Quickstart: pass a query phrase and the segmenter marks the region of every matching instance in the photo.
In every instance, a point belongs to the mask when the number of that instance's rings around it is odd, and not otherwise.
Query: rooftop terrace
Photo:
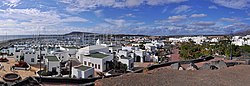
[[[85,55],[85,56],[97,58],[103,58],[107,56],[108,56],[108,55],[97,52],[96,53],[92,53],[89,55]]]
[[[55,56],[46,56],[45,58],[49,59],[47,60],[50,61],[59,61],[59,59]]]
[[[74,68],[84,71],[92,67],[89,67],[81,65],[81,66],[74,67]]]

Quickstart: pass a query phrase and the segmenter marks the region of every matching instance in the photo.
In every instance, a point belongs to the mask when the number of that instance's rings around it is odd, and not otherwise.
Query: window
[[[64,58],[64,56],[61,57]]]
[[[19,56],[16,56],[16,58],[19,58]]]
[[[34,62],[34,58],[31,58],[31,62]]]
[[[100,64],[98,64],[98,69],[100,69]]]
[[[87,63],[88,62],[84,61],[84,65],[87,65]]]
[[[92,67],[94,67],[94,64],[92,64]]]
[[[95,68],[97,69],[97,64],[95,64]]]
[[[79,55],[78,58],[79,60]]]
[[[91,64],[91,62],[88,62],[88,66],[92,65]]]

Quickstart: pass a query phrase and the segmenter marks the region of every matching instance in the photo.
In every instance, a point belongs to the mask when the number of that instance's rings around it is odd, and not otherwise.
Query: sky
[[[0,35],[23,35],[46,34],[60,34],[69,33],[74,31],[89,32],[111,34],[136,34],[164,36],[169,35],[207,35],[226,34],[239,31],[250,30],[250,0],[0,0]]]

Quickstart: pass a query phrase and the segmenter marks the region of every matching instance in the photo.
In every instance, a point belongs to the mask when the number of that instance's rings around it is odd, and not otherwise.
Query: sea
[[[33,35],[0,35],[0,42],[10,40],[24,38],[33,38],[35,36]]]

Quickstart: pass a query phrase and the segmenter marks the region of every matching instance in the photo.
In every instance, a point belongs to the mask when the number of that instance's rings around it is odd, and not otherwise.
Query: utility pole
[[[233,39],[232,41],[233,34],[231,30],[230,35],[230,60],[234,59],[232,57],[232,51],[233,53],[232,48],[232,43]]]
[[[69,62],[70,66],[70,70],[69,77],[72,78],[72,63],[70,58]]]

